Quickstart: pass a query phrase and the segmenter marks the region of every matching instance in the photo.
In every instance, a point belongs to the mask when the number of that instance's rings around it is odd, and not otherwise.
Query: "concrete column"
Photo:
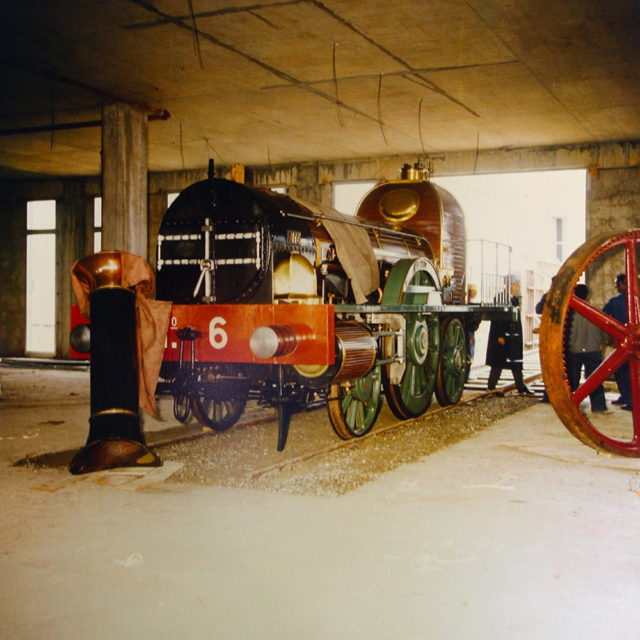
[[[640,228],[640,169],[636,166],[614,169],[601,169],[590,172],[587,185],[587,201],[586,234],[588,239],[603,234],[613,234],[617,232]],[[588,274],[588,283],[593,295],[592,302],[601,306],[616,293],[613,282],[617,273],[624,273],[625,269],[623,251],[611,251],[606,254],[607,260],[590,268]]]
[[[157,242],[157,237],[164,214],[167,208],[167,195],[164,191],[160,193],[153,193],[149,195],[148,214],[148,262],[155,271],[157,258],[156,254]]]
[[[136,107],[120,103],[108,103],[103,106],[102,117],[102,249],[116,249],[128,251],[147,259],[147,183],[148,125],[146,112]]]
[[[85,195],[84,180],[71,180],[63,182],[63,196],[57,200],[56,211],[57,228],[56,233],[56,357],[69,358],[70,308],[77,302],[71,286],[70,270],[76,260],[93,252],[93,198]]]
[[[333,206],[333,196],[332,183],[328,182],[321,183],[319,179],[319,167],[317,163],[305,163],[296,165],[296,184],[295,195],[300,199],[309,202]]]
[[[25,351],[26,335],[26,215],[26,200],[12,198],[10,191],[0,190],[0,224],[2,228],[0,235],[0,301],[0,356],[23,356]]]

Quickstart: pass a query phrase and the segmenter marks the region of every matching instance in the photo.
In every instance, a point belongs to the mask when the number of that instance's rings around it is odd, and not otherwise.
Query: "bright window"
[[[27,203],[27,280],[26,303],[26,352],[34,354],[51,355],[55,354],[55,244],[56,204],[54,199],[45,201],[32,201]]]
[[[93,230],[94,246],[93,251],[97,252],[101,251],[102,245],[101,237],[102,233],[102,201],[100,197],[96,197],[94,200],[94,213]]]
[[[559,217],[555,218],[556,228],[556,260],[562,263],[564,256],[563,246],[564,244],[564,219]]]
[[[343,213],[350,215],[355,215],[359,202],[366,193],[378,183],[375,181],[360,181],[356,182],[334,183],[334,208]]]

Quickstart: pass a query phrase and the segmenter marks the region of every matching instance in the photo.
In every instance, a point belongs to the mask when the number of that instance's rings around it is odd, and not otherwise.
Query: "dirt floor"
[[[414,462],[444,447],[474,435],[497,419],[531,405],[537,399],[515,395],[510,397],[488,397],[445,411],[437,410],[420,419],[406,422],[396,427],[397,422],[390,414],[382,416],[376,430],[363,438],[346,441],[337,440],[327,425],[327,414],[321,409],[297,417],[290,450],[285,453],[287,464],[282,460],[283,454],[273,450],[273,429],[265,425],[247,426],[227,435],[230,443],[222,442],[221,433],[208,438],[161,447],[159,451],[164,459],[181,461],[185,464],[174,477],[174,481],[208,485],[239,486],[314,495],[340,495],[406,463]]]
[[[344,441],[332,431],[325,407],[292,416],[287,446],[284,452],[276,451],[277,419],[275,410],[250,404],[238,424],[224,432],[215,432],[199,425],[192,416],[184,426],[173,417],[171,397],[158,396],[159,421],[143,415],[147,442],[164,462],[173,464],[169,482],[254,488],[300,494],[337,496],[356,488],[403,464],[414,462],[442,448],[474,435],[495,421],[539,401],[536,397],[510,393],[506,395],[479,396],[455,407],[441,408],[435,400],[425,416],[399,423],[385,404],[372,431],[363,437]],[[89,398],[87,370],[52,369],[48,370],[5,368],[5,381],[2,403],[3,408],[53,409],[86,407]],[[54,449],[22,457],[13,463],[35,469],[67,467],[75,449]],[[69,429],[72,418],[67,410],[64,416],[39,421],[32,432],[34,440],[41,429]],[[82,428],[82,422],[74,421],[75,432]],[[479,394],[464,393],[467,399]],[[22,439],[30,439],[29,434],[22,433]]]
[[[531,398],[507,396],[431,416],[416,423],[344,446],[334,435],[323,410],[301,414],[293,423],[284,456],[275,450],[277,426],[274,419],[196,438],[203,430],[194,423],[176,426],[168,399],[159,400],[164,421],[145,420],[145,433],[164,461],[164,467],[71,476],[64,465],[88,437],[88,371],[42,371],[0,367],[0,465],[0,638],[28,640],[218,638],[229,640],[365,639],[370,640],[508,640],[637,639],[640,626],[640,560],[635,552],[640,531],[640,461],[598,454],[569,434],[549,406]],[[611,409],[607,421],[624,422],[627,412]],[[178,435],[192,441],[165,445]],[[389,426],[382,415],[379,431]],[[325,454],[308,458],[321,447]]]

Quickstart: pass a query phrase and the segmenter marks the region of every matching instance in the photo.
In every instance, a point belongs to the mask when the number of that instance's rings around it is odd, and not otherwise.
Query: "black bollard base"
[[[115,468],[128,467],[151,467],[162,466],[162,461],[154,452],[141,442],[119,439],[112,439],[108,440],[97,440],[88,444],[78,451],[70,463],[69,468],[70,473],[77,475]]]
[[[68,469],[72,474],[80,474],[121,467],[161,466],[161,459],[146,446],[139,416],[139,371],[136,308],[136,293],[132,288],[123,286],[125,266],[122,251],[103,251],[77,261],[71,271],[83,292],[89,289],[88,300],[91,318],[90,341],[91,367],[90,371],[91,407],[89,435],[85,445],[74,457]],[[146,264],[152,283],[154,274]]]
[[[152,466],[161,466],[162,462],[159,457],[146,446],[138,413],[124,409],[111,409],[99,412],[90,417],[90,433],[86,444],[74,457],[69,466],[69,471],[73,474],[80,474],[121,467]]]

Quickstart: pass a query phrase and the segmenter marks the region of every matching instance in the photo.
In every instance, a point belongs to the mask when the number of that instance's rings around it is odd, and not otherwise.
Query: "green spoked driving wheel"
[[[388,365],[387,372],[387,381],[385,385],[385,393],[390,409],[398,418],[403,419],[422,415],[430,405],[436,381],[439,356],[439,345],[440,337],[438,316],[433,316],[425,320],[417,320],[414,316],[407,318],[407,335],[406,360],[402,376],[398,384],[394,384],[391,377],[392,367]]]
[[[327,407],[330,420],[334,430],[341,439],[349,439],[363,436],[371,430],[379,414],[382,404],[382,379],[380,367],[376,366],[367,375],[356,380],[340,384],[331,385]]]
[[[465,331],[461,321],[456,318],[452,318],[444,321],[442,325],[440,358],[435,389],[437,399],[441,407],[457,403],[462,395],[466,374],[466,363],[467,359]]]
[[[422,415],[429,407],[436,382],[439,357],[440,334],[438,317],[434,315],[425,317],[420,314],[406,314],[406,325],[405,329],[406,341],[403,361],[387,364],[384,368],[384,392],[391,410],[400,420]],[[431,263],[423,258],[416,260],[402,260],[395,264],[385,287],[382,304],[426,304],[431,293],[438,295],[440,291],[438,277]],[[385,346],[385,356],[393,356],[394,345],[393,340],[387,340]]]

